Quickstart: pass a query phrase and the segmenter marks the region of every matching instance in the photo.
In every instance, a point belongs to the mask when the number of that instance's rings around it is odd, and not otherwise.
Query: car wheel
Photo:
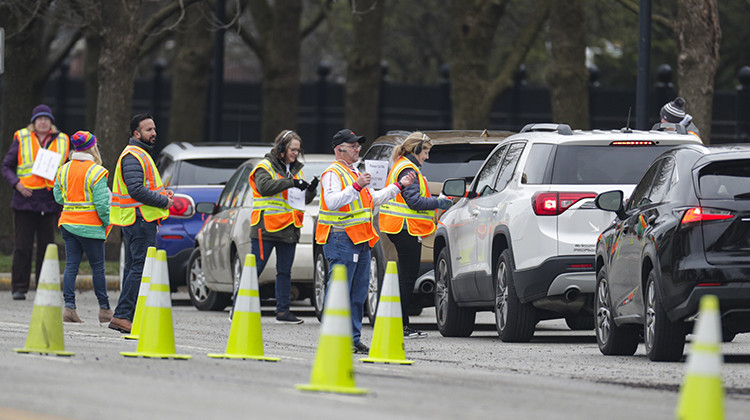
[[[498,260],[497,268],[495,308],[496,329],[501,340],[505,342],[528,342],[533,336],[537,318],[536,309],[529,303],[522,303],[519,299],[515,287],[513,276],[512,256],[510,250],[506,249],[501,254]]]
[[[566,317],[565,320],[567,325],[571,330],[576,331],[593,330],[595,324],[594,317],[590,315],[582,315],[571,315]]]
[[[674,322],[669,320],[660,296],[656,288],[656,271],[652,269],[648,277],[646,289],[645,306],[644,343],[647,355],[651,361],[677,361],[681,359],[684,350],[686,330],[684,323],[680,321]]]
[[[435,304],[436,318],[438,329],[443,336],[448,337],[467,337],[471,335],[474,329],[475,323],[475,311],[471,309],[459,307],[456,302],[452,294],[451,285],[451,277],[450,262],[447,248],[443,248],[440,252],[435,267]]]
[[[639,338],[639,333],[638,329],[628,325],[619,326],[614,322],[607,273],[605,268],[601,268],[597,274],[595,305],[595,329],[598,346],[602,354],[607,355],[633,355],[637,349]]]
[[[205,274],[203,270],[202,259],[200,248],[196,247],[191,254],[188,265],[187,281],[189,297],[192,303],[198,310],[207,311],[219,311],[224,309],[231,301],[231,295],[214,291],[208,288]]]
[[[314,278],[312,302],[317,319],[321,320],[324,308],[326,292],[328,280],[328,263],[323,250],[322,246],[316,248],[314,259]]]
[[[242,276],[243,266],[242,262],[236,252],[234,252],[232,263],[233,271],[233,292],[232,296],[236,296],[240,286],[241,276]]]
[[[383,278],[385,269],[384,268],[385,264],[383,259],[381,247],[377,246],[371,250],[370,267],[370,274],[367,297],[365,305],[365,310],[369,319],[370,325],[374,326],[376,321],[376,313],[381,291]]]

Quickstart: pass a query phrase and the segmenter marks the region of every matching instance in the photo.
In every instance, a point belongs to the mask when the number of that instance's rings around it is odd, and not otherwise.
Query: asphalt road
[[[282,357],[280,363],[208,359],[206,353],[223,353],[230,327],[226,312],[199,312],[190,305],[185,294],[176,294],[172,305],[177,353],[193,355],[191,360],[160,360],[122,357],[119,351],[135,351],[138,342],[123,340],[118,333],[96,323],[97,307],[93,291],[78,292],[78,314],[87,322],[81,325],[64,324],[66,350],[77,353],[71,357],[62,357],[18,354],[11,350],[24,345],[33,304],[33,292],[22,302],[12,301],[9,292],[0,292],[0,418],[113,419],[324,418],[328,419],[441,418],[573,419],[588,418],[625,419],[673,419],[685,363],[649,363],[641,345],[635,357],[603,357],[599,352],[592,332],[572,332],[559,320],[541,323],[532,342],[524,344],[506,344],[498,340],[491,313],[480,314],[478,330],[469,338],[444,338],[434,329],[434,311],[428,310],[412,320],[416,327],[428,331],[430,337],[406,341],[407,357],[415,362],[412,366],[364,364],[354,358],[357,385],[370,391],[365,397],[297,391],[293,385],[308,383],[314,361],[320,325],[309,306],[297,306],[292,309],[306,321],[301,325],[275,325],[271,307],[264,307],[262,324],[266,355]],[[723,344],[726,419],[745,419],[750,411],[750,334],[738,336],[733,343]],[[366,325],[363,330],[364,341],[370,343],[373,329]],[[113,304],[118,292],[109,292]]]

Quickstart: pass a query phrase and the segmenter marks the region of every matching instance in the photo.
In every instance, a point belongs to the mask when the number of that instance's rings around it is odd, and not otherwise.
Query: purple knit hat
[[[45,116],[49,117],[54,124],[55,120],[50,107],[44,104],[42,104],[35,107],[32,112],[32,116],[30,122],[33,123],[36,118],[41,116]]]
[[[69,138],[73,146],[76,151],[84,151],[89,149],[96,145],[97,141],[94,135],[87,131],[78,131]]]

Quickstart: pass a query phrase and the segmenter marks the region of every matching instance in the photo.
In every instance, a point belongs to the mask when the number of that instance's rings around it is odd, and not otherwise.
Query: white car
[[[597,194],[608,190],[617,189],[630,193],[653,159],[672,146],[684,144],[703,144],[699,138],[672,124],[664,124],[651,131],[617,130],[572,131],[568,125],[546,124],[529,124],[519,133],[502,140],[487,158],[468,188],[465,178],[448,180],[443,185],[443,194],[462,198],[443,214],[434,238],[434,250],[436,285],[435,302],[438,328],[443,336],[469,336],[474,328],[476,311],[495,311],[497,333],[503,341],[522,342],[530,340],[540,319],[565,318],[571,329],[593,329],[593,295],[595,288],[595,245],[599,233],[610,224],[613,214],[595,208],[594,199]]]
[[[196,237],[196,243],[189,260],[187,276],[188,292],[193,305],[200,310],[222,310],[230,304],[235,290],[238,286],[245,256],[251,253],[250,224],[253,201],[248,181],[249,174],[262,158],[253,158],[242,164],[227,182],[216,203],[198,203],[195,210],[206,217],[206,221]],[[291,301],[312,297],[314,221],[318,212],[317,196],[306,208],[299,242],[296,247],[292,275]],[[318,176],[335,160],[333,155],[307,154],[300,159],[305,165],[302,170],[306,180],[310,181],[314,176]],[[270,257],[259,279],[260,294],[262,299],[275,297],[275,251]]]

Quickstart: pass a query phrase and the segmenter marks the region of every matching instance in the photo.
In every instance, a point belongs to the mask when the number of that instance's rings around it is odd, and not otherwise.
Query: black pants
[[[12,291],[25,293],[29,291],[31,265],[35,238],[37,245],[35,274],[37,283],[39,282],[39,277],[42,266],[47,245],[55,242],[55,230],[58,219],[58,213],[47,213],[43,214],[29,211],[14,210],[15,245],[13,254],[11,287]]]
[[[404,326],[409,326],[409,318],[407,309],[410,305],[412,299],[413,291],[419,270],[421,261],[421,243],[418,237],[410,235],[405,227],[402,231],[396,234],[387,234],[397,251],[398,262],[399,287],[402,315]]]

